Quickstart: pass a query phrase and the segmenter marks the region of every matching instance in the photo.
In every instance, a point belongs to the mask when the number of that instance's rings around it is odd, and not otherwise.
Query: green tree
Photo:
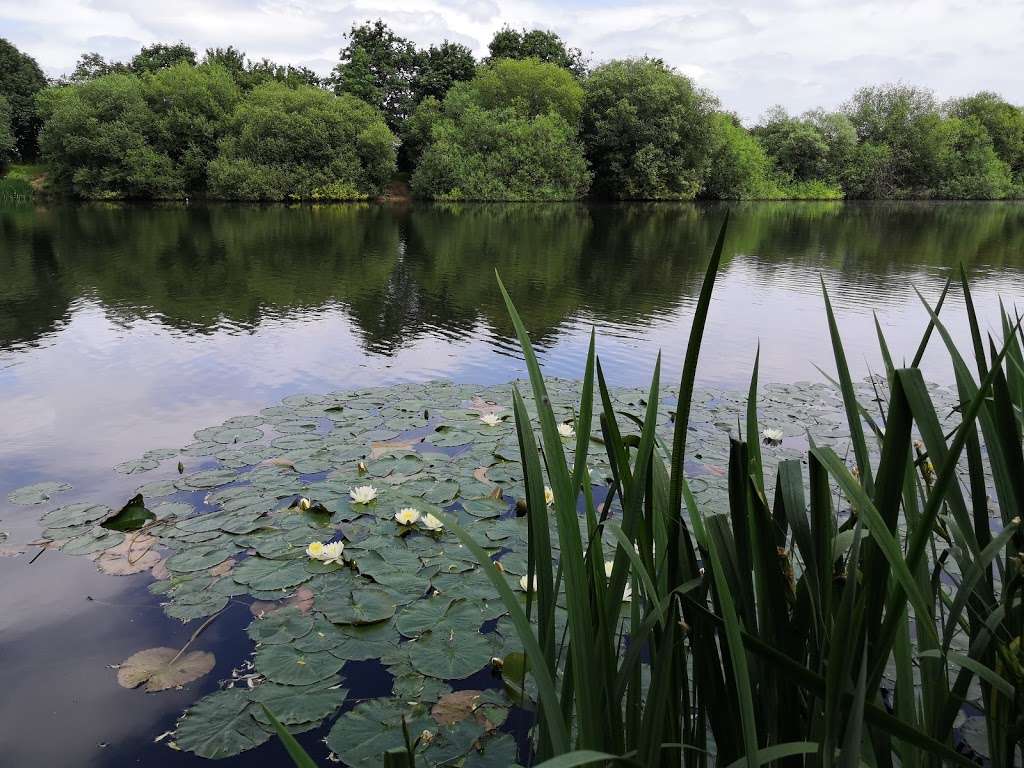
[[[158,43],[143,47],[140,52],[133,57],[129,66],[132,71],[138,74],[152,73],[184,63],[192,66],[196,65],[196,53],[192,48],[184,43],[180,42],[175,44]]]
[[[417,104],[427,97],[433,97],[441,101],[455,83],[472,79],[476,70],[476,61],[470,49],[463,45],[445,40],[440,46],[431,45],[428,49],[419,52],[416,67],[411,82],[412,98]]]
[[[290,87],[274,82],[257,86],[243,98],[229,120],[225,136],[220,142],[218,155],[209,165],[209,190],[213,196],[231,199],[273,200],[296,199],[359,199],[379,194],[395,169],[394,137],[378,110],[348,94],[337,95],[307,86]]]
[[[5,173],[10,164],[18,157],[17,144],[12,128],[10,104],[4,96],[0,95],[0,174]]]
[[[584,77],[587,71],[587,63],[580,49],[567,46],[558,34],[549,30],[516,30],[506,25],[495,34],[489,45],[489,58],[491,62],[500,59],[537,59],[543,62],[554,64],[570,71],[578,78]]]
[[[145,76],[144,81],[146,99],[153,113],[153,122],[149,137],[150,143],[156,151],[170,158],[187,191],[201,191],[206,187],[207,166],[214,156],[228,117],[232,112],[239,98],[239,89],[229,72],[219,65],[205,64],[196,68],[184,62]]]
[[[169,156],[154,149],[148,138],[154,135],[156,120],[146,96],[146,86],[139,77],[113,73],[78,85],[68,85],[44,90],[39,97],[39,106],[45,122],[39,138],[42,154],[55,187],[84,198],[98,199],[119,198],[160,198],[181,196],[185,191],[184,178]]]
[[[716,113],[712,118],[712,133],[713,141],[709,166],[703,183],[702,196],[724,200],[756,199],[768,196],[770,191],[771,161],[760,142],[743,127],[735,116],[724,113]]]
[[[424,100],[411,122],[418,142],[426,145],[412,179],[412,189],[418,196],[446,200],[572,200],[586,194],[591,179],[578,137],[578,123],[584,93],[570,73],[555,65],[533,60],[499,60],[481,67],[472,81],[455,84],[441,104],[431,98]]]
[[[1000,159],[1008,165],[1013,175],[1019,178],[1024,175],[1024,110],[1005,101],[998,94],[983,91],[971,96],[955,100],[951,103],[949,108],[952,115],[962,119],[974,118],[983,126],[991,139],[994,150]]]
[[[824,137],[815,125],[809,121],[789,116],[783,107],[777,105],[766,114],[752,132],[772,159],[779,172],[798,181],[807,181],[827,176],[829,147]]]
[[[404,121],[414,107],[411,83],[417,69],[419,56],[414,43],[397,35],[382,21],[378,20],[354,26],[346,35],[347,45],[340,51],[340,63],[333,69],[332,80],[337,94],[347,93],[377,108],[383,113],[389,127],[398,134],[401,130]]]
[[[87,52],[80,56],[72,73],[65,81],[74,84],[78,84],[110,74],[125,74],[130,72],[130,68],[121,62],[107,61],[99,52]]]
[[[282,65],[265,58],[259,61],[248,61],[244,52],[229,45],[227,48],[207,48],[203,58],[203,64],[215,64],[224,67],[244,92],[268,81],[280,82],[293,87],[300,85],[318,87],[322,86],[322,79],[315,71],[302,66]]]
[[[716,99],[696,88],[686,76],[673,70],[658,59],[640,58],[613,61],[596,68],[586,80],[582,125],[582,139],[595,174],[594,190],[603,196],[624,199],[693,199],[699,191],[706,173],[713,144],[712,117],[716,108]]]
[[[20,51],[6,39],[0,38],[0,93],[8,102],[11,113],[11,129],[15,139],[19,156],[26,160],[32,160],[36,158],[38,150],[38,134],[40,126],[40,119],[37,113],[35,101],[36,94],[46,86],[46,79],[34,58]]]
[[[851,121],[842,112],[827,112],[821,108],[804,113],[803,120],[816,128],[827,146],[825,168],[825,179],[832,183],[839,182],[844,171],[852,160],[858,141],[857,133]]]
[[[965,119],[951,118],[945,121],[950,137],[948,151],[942,160],[943,168],[942,177],[936,186],[937,194],[943,198],[960,199],[998,199],[1008,195],[1013,184],[1009,165],[1001,159],[995,149],[993,141],[982,122],[973,115]]]

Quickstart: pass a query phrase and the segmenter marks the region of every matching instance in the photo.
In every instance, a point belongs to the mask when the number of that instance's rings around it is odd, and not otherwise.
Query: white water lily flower
[[[443,527],[443,522],[435,516],[429,513],[423,515],[421,519],[423,525],[427,530],[434,531],[440,531]]]
[[[781,429],[773,428],[767,428],[762,431],[763,442],[769,445],[777,445],[782,442],[784,435],[783,431]]]
[[[573,426],[569,423],[560,423],[557,428],[558,434],[563,438],[570,438],[574,436],[574,430]]]
[[[302,497],[298,502],[298,509],[301,511],[308,511],[311,507],[311,502],[308,498]]]
[[[494,413],[488,413],[480,416],[480,421],[487,425],[492,427],[497,426],[502,423],[503,419]]]
[[[612,574],[614,565],[614,561],[605,561],[604,565],[606,577],[610,579]]]
[[[394,516],[396,521],[402,525],[413,525],[420,519],[421,513],[415,508],[408,507],[400,509]]]
[[[307,545],[305,551],[308,557],[319,560],[321,558],[325,548],[322,542],[318,541],[313,541]]]
[[[367,485],[356,487],[350,490],[350,497],[353,502],[360,504],[368,504],[376,499],[378,493],[376,488]]]
[[[342,541],[335,541],[322,546],[322,552],[318,559],[327,564],[337,563],[341,564],[344,546]]]
[[[532,586],[529,582],[528,576],[526,574],[520,578],[519,585],[523,592],[536,592],[538,588],[537,575],[534,576]]]
[[[545,502],[547,506],[553,505],[555,497],[553,491],[549,486],[544,486],[544,492]]]

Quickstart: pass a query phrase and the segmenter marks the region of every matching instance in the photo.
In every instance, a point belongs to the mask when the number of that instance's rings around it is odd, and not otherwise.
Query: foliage
[[[549,30],[516,30],[506,25],[495,33],[489,45],[489,59],[493,61],[501,59],[535,59],[561,67],[569,71],[578,78],[584,77],[587,71],[587,63],[580,49],[567,46],[558,34]]]
[[[87,198],[179,197],[205,188],[207,164],[214,155],[226,119],[238,100],[238,90],[226,69],[213,65],[194,66],[182,63],[139,77],[126,74],[108,75],[44,91],[39,102],[46,121],[41,136],[42,150],[56,188]]]
[[[196,53],[192,48],[184,43],[171,44],[157,43],[147,46],[143,46],[140,52],[133,57],[129,65],[130,70],[137,74],[153,73],[182,64],[196,66]]]
[[[999,159],[1008,165],[1012,174],[1017,177],[1024,175],[1024,110],[1005,101],[999,95],[989,92],[980,92],[974,95],[953,101],[949,108],[952,115],[962,119],[974,118],[982,125],[992,141],[993,147]]]
[[[11,119],[12,115],[10,104],[4,96],[0,95],[0,174],[4,174],[12,162],[18,158],[18,151],[16,139],[13,132]]]
[[[559,67],[534,60],[501,60],[481,67],[472,81],[456,84],[440,105],[435,99],[424,100],[411,122],[413,140],[423,148],[412,182],[413,191],[420,196],[446,200],[572,200],[586,194],[590,177],[576,131],[584,93],[569,73]]]
[[[829,147],[824,137],[815,125],[808,121],[790,117],[782,107],[775,107],[766,114],[752,132],[774,161],[776,167],[781,173],[798,181],[806,181],[824,177],[827,172]]]
[[[686,76],[673,70],[657,59],[643,58],[613,61],[596,68],[586,80],[581,136],[595,174],[594,189],[599,195],[625,199],[693,199],[701,188],[713,146],[712,128],[715,99],[695,87]]]
[[[149,141],[155,130],[155,117],[146,97],[146,84],[132,75],[112,74],[79,84],[48,89],[40,94],[39,107],[45,121],[40,137],[40,147],[54,187],[81,197],[94,199],[147,197],[160,198],[181,196],[184,191],[184,178],[169,156],[157,150]]]
[[[723,113],[713,115],[711,133],[713,140],[713,147],[707,172],[703,181],[702,196],[723,200],[759,199],[770,196],[771,161],[761,144],[733,116]]]
[[[244,52],[231,46],[224,48],[207,48],[203,58],[203,64],[216,64],[225,68],[243,91],[247,91],[258,85],[270,81],[276,81],[292,87],[303,85],[319,87],[322,79],[308,67],[278,64],[266,58],[259,61],[248,60]]]
[[[381,20],[377,19],[374,23],[367,22],[361,25],[354,25],[346,35],[347,43],[340,53],[340,62],[334,69],[332,77],[335,92],[339,94],[347,93],[379,109],[384,116],[390,129],[396,133],[400,131],[405,119],[414,107],[412,82],[417,70],[418,54],[414,43],[396,34]]]
[[[35,97],[46,85],[46,79],[34,58],[20,51],[6,39],[0,38],[0,96],[7,100],[10,111],[10,122],[19,157],[26,161],[35,160],[38,150],[37,136],[40,126],[40,120],[36,110]]]
[[[428,49],[419,51],[417,64],[410,83],[413,101],[418,104],[430,96],[441,101],[452,86],[456,83],[472,79],[476,71],[476,62],[471,50],[464,45],[445,40],[440,46],[431,45]]]
[[[724,224],[696,307],[679,388],[671,446],[654,432],[661,397],[659,357],[642,418],[622,422],[610,399],[592,337],[578,407],[578,432],[569,464],[539,364],[511,299],[501,286],[526,359],[535,410],[513,388],[513,405],[526,489],[529,553],[525,583],[534,584],[523,607],[473,536],[452,521],[452,527],[479,561],[502,598],[523,645],[537,704],[535,746],[542,765],[608,764],[620,760],[646,765],[678,765],[711,749],[717,765],[757,765],[778,760],[796,765],[973,764],[952,748],[955,717],[972,682],[980,685],[986,745],[994,765],[1013,765],[1022,745],[1024,664],[1021,550],[1022,383],[1020,320],[1004,313],[1003,340],[986,351],[963,277],[979,376],[975,380],[936,312],[925,302],[930,320],[910,367],[896,369],[881,331],[879,341],[886,374],[876,386],[879,415],[857,400],[828,294],[822,289],[855,462],[853,472],[832,448],[808,439],[806,482],[800,459],[781,460],[770,488],[759,439],[757,358],[751,380],[745,422],[730,440],[727,515],[699,508],[683,474],[698,356],[725,235]],[[917,367],[935,330],[954,361],[960,407],[949,430]],[[600,433],[612,475],[605,499],[596,505],[588,463],[597,396]],[[1000,510],[994,524],[989,518],[989,482]],[[632,596],[630,615],[622,617],[617,607],[628,589]],[[568,612],[563,627],[554,626],[560,604]],[[607,513],[617,498],[622,514]]]
[[[217,156],[209,165],[209,183],[211,194],[221,198],[260,200],[300,199],[357,199],[379,194],[394,171],[395,159],[394,139],[378,110],[349,95],[336,96],[321,90],[303,86],[292,88],[276,83],[267,83],[253,89],[242,100],[229,120]]]

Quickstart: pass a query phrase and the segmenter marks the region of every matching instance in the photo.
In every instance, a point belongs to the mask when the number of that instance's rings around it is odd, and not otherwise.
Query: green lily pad
[[[25,505],[33,505],[46,502],[55,495],[71,490],[72,486],[63,482],[47,481],[21,487],[10,492],[7,497],[8,501],[14,504]]]
[[[114,514],[110,508],[104,505],[98,505],[86,503],[76,503],[56,508],[47,513],[42,517],[41,522],[45,527],[54,528],[63,528],[88,524],[98,524]]]
[[[290,607],[275,611],[253,621],[249,626],[247,631],[251,639],[255,642],[270,645],[289,643],[308,634],[313,627],[314,621],[313,617],[302,613],[298,608]]]
[[[414,669],[425,675],[445,680],[466,678],[485,667],[491,657],[491,647],[487,640],[476,630],[466,630],[443,624],[439,624],[416,640],[410,642],[410,660]]]
[[[257,651],[255,661],[257,670],[272,682],[288,685],[308,685],[318,682],[334,675],[341,669],[345,662],[329,653],[324,652],[304,653],[288,645],[268,645]]]
[[[340,708],[347,695],[347,689],[341,687],[339,678],[332,677],[309,686],[284,685],[268,682],[261,684],[251,691],[252,700],[266,705],[280,722],[286,725],[295,725],[311,722],[319,722]],[[253,713],[255,719],[264,724],[270,724],[269,719],[261,708],[254,708]]]
[[[318,608],[333,622],[339,624],[370,624],[391,618],[396,610],[396,603],[387,591],[374,587],[364,587],[347,590],[339,590],[328,593],[318,604]]]
[[[189,710],[178,724],[175,734],[175,741],[179,747],[208,759],[217,759],[232,756],[262,744],[270,738],[270,734],[259,726],[251,715],[252,704],[247,691],[240,689],[230,689],[216,692],[205,697]]]
[[[327,737],[328,747],[346,764],[355,768],[377,768],[381,763],[381,755],[389,749],[404,746],[404,737],[402,729],[402,718],[404,714],[408,730],[412,734],[418,734],[434,725],[425,708],[421,706],[410,707],[392,699],[372,699],[358,705],[338,718]]]
[[[138,530],[156,516],[146,508],[142,494],[138,494],[131,499],[114,515],[101,523],[102,527],[112,530],[125,532]]]
[[[309,580],[312,575],[306,570],[304,561],[298,560],[271,560],[260,557],[250,557],[241,562],[231,575],[236,582],[249,586],[251,590],[279,590],[297,586]]]

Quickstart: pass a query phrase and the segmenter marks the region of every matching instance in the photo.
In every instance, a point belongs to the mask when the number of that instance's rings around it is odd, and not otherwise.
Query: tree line
[[[178,199],[191,196],[241,200],[341,200],[377,197],[400,172],[416,197],[437,200],[562,200],[594,197],[629,200],[758,199],[992,199],[1024,197],[1024,110],[987,91],[941,104],[928,89],[902,84],[863,87],[836,111],[815,110],[796,116],[776,106],[748,130],[715,96],[657,58],[617,59],[595,66],[552,31],[502,28],[491,39],[487,57],[478,62],[468,47],[448,41],[421,49],[379,20],[351,27],[332,73],[324,78],[306,68],[252,60],[234,47],[207,49],[201,57],[185,43],[147,45],[128,62],[109,61],[94,52],[83,55],[71,75],[49,83],[33,58],[0,39],[0,169],[17,159],[43,162],[52,190],[88,199]]]

